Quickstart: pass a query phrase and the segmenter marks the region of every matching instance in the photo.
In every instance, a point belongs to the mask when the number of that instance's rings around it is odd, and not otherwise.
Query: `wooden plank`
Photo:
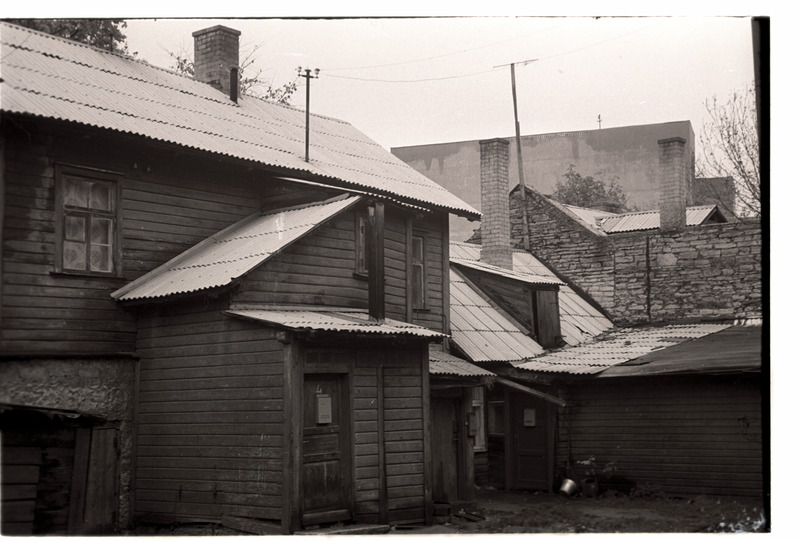
[[[281,510],[282,534],[287,535],[302,528],[302,429],[302,423],[296,421],[302,418],[303,407],[302,396],[302,390],[304,383],[304,356],[295,340],[284,345],[284,381],[285,411],[283,436],[286,447],[283,463],[284,481],[284,502]]]
[[[118,467],[119,461],[118,438],[118,430],[114,428],[107,428],[97,427],[92,431],[90,457],[86,493],[86,504],[84,516],[84,534],[108,534],[118,529],[119,503],[119,482]]]
[[[229,515],[223,515],[221,521],[222,525],[229,528],[257,535],[280,535],[283,531],[280,524],[267,522]]]
[[[67,530],[69,535],[80,535],[84,533],[84,513],[86,508],[88,476],[92,433],[90,428],[77,428],[75,436],[75,448],[73,464],[73,469],[68,517],[68,525]]]
[[[422,374],[422,429],[424,434],[423,443],[423,464],[424,484],[423,503],[425,524],[432,524],[433,517],[432,496],[434,479],[432,478],[433,472],[433,459],[431,446],[432,430],[430,422],[431,417],[430,400],[429,359],[429,352],[426,346],[422,351],[420,358]]]
[[[382,363],[377,367],[377,396],[378,418],[378,426],[382,428],[378,432],[378,459],[379,477],[378,481],[379,493],[378,497],[379,501],[379,513],[378,520],[382,523],[386,523],[388,516],[388,502],[386,475],[386,449],[384,425],[385,421],[385,399],[384,395],[385,381],[384,367]]]

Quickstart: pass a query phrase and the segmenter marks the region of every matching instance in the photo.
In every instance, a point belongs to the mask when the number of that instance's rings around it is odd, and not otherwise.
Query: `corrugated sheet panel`
[[[342,196],[327,201],[294,208],[253,215],[212,236],[161,266],[113,293],[111,297],[123,301],[158,298],[176,294],[187,293],[227,285],[266,260],[271,256],[354,204],[361,198]]]
[[[435,339],[440,339],[447,336],[439,332],[415,325],[387,318],[381,323],[371,320],[366,312],[346,309],[323,311],[308,310],[306,306],[289,309],[283,308],[279,310],[274,309],[253,307],[251,308],[239,308],[225,311],[226,314],[295,330],[355,333],[359,334],[394,335],[405,335]]]
[[[655,229],[660,229],[660,212],[656,210],[638,212],[615,215],[602,219],[600,223],[602,230],[609,234],[614,233]],[[686,226],[696,226],[704,223],[716,209],[715,205],[692,206],[686,209]]]
[[[563,284],[559,288],[559,297],[561,328],[561,332],[567,344],[573,346],[586,341],[612,328],[612,322],[582,297],[567,285]],[[521,276],[531,276],[533,281],[543,279],[556,280],[562,284],[555,274],[530,253],[522,250],[513,250],[513,274]],[[452,262],[463,264],[467,262],[479,262],[480,252],[480,245],[460,242],[451,242],[450,247],[450,257]]]
[[[468,259],[459,259],[451,257],[450,262],[459,265],[501,276],[533,284],[564,285],[562,281],[551,276],[545,276],[528,273],[517,272],[481,262]]]
[[[473,362],[504,361],[518,361],[531,358],[543,352],[543,348],[494,307],[477,291],[470,286],[456,270],[450,269],[450,303],[452,340]]]
[[[429,371],[431,375],[445,375],[469,377],[495,377],[495,374],[466,360],[457,357],[442,351],[430,348],[429,359]]]
[[[532,360],[515,364],[516,368],[533,371],[575,374],[594,374],[662,349],[721,331],[731,326],[726,324],[695,324],[693,325],[676,325],[660,327],[628,328],[613,330],[590,342],[541,355]]]
[[[621,377],[669,374],[733,373],[760,371],[762,363],[762,326],[740,326],[736,325],[715,333],[650,353],[629,362],[612,367],[601,373],[598,377]]]
[[[442,187],[422,175],[347,123],[319,115],[312,115],[310,125],[310,163],[305,161],[305,111],[245,96],[236,104],[211,86],[136,60],[5,23],[0,23],[2,75],[2,110],[73,122],[142,136],[292,171],[331,184],[362,189],[426,207],[444,209],[469,218],[479,218],[479,212]]]
[[[564,204],[562,205],[586,224],[594,228],[598,226],[598,221],[608,217],[615,216],[615,214],[610,212]]]

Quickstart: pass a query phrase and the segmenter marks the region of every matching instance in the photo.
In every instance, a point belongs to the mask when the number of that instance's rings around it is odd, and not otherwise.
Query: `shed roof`
[[[292,330],[332,332],[389,336],[411,336],[435,340],[445,338],[445,334],[423,327],[387,318],[381,322],[371,320],[367,312],[363,310],[342,308],[325,308],[311,309],[307,306],[287,307],[251,306],[253,307],[236,307],[223,313],[230,315],[256,321]]]
[[[429,371],[431,375],[441,375],[471,377],[497,377],[494,373],[470,362],[440,350],[435,349],[431,347],[429,354]]]
[[[749,326],[735,325],[717,332],[650,353],[625,363],[610,368],[602,372],[598,377],[614,377],[677,374],[710,374],[760,372],[762,362],[762,329],[761,325]]]
[[[515,323],[497,309],[455,269],[450,269],[450,303],[452,338],[456,345],[474,362],[503,361],[519,361],[530,358],[543,352],[543,348],[531,338]]]
[[[209,85],[131,58],[0,21],[1,103],[2,111],[71,122],[149,138],[258,164],[280,173],[339,187],[359,189],[429,208],[445,210],[471,219],[480,217],[477,211],[441,186],[426,178],[346,122],[319,115],[312,115],[310,125],[310,162],[305,162],[305,111],[244,95],[235,104],[222,92]]]
[[[567,344],[574,346],[602,333],[613,327],[612,322],[590,303],[576,292],[569,286],[560,281],[554,273],[533,255],[523,250],[512,250],[513,270],[509,277],[529,277],[525,280],[521,278],[519,280],[544,283],[544,280],[553,280],[560,284],[559,295],[561,333]],[[475,263],[480,261],[480,245],[460,242],[451,242],[450,247],[450,258],[453,262],[463,264],[470,261]],[[476,267],[483,271],[491,269]],[[481,263],[485,267],[491,267]]]
[[[599,224],[603,231],[609,234],[656,229],[660,229],[660,214],[659,209],[639,212],[629,213],[608,216],[600,219]],[[686,226],[696,226],[705,224],[712,218],[720,217],[721,221],[726,221],[716,205],[689,206],[686,210]]]
[[[595,374],[659,350],[672,347],[682,343],[719,332],[730,327],[730,324],[688,324],[657,327],[625,328],[612,330],[590,342],[541,355],[531,360],[515,364],[516,368],[533,371],[570,374]]]
[[[355,204],[360,197],[340,196],[326,201],[285,209],[255,214],[208,238],[152,271],[112,293],[113,298],[124,301],[159,298],[177,294],[189,293],[228,285],[328,220]]]

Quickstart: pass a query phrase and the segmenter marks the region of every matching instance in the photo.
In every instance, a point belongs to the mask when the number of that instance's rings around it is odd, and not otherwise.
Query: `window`
[[[425,258],[424,237],[413,235],[412,239],[411,258],[412,274],[411,278],[412,282],[412,305],[414,309],[426,309],[427,293]]]
[[[365,214],[356,214],[356,264],[355,273],[361,275],[368,276],[368,249],[367,226],[367,218]]]
[[[475,451],[487,451],[486,442],[485,409],[484,387],[473,387],[471,396],[472,400],[473,424],[472,431],[475,437],[474,446]]]
[[[494,401],[493,400],[488,402],[488,427],[487,425],[488,434],[492,436],[504,436],[504,401],[500,400]]]
[[[57,216],[56,231],[56,271],[65,273],[111,275],[118,275],[120,257],[118,207],[118,175],[71,167],[59,166],[56,172],[56,212]]]

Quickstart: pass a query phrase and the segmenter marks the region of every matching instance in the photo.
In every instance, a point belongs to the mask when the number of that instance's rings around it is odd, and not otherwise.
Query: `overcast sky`
[[[750,18],[744,17],[700,16],[680,17],[473,17],[313,20],[271,19],[129,19],[127,33],[129,49],[153,65],[171,67],[169,52],[192,51],[192,32],[219,23],[241,30],[241,49],[246,53],[256,48],[253,56],[264,77],[279,85],[295,79],[297,67],[320,69],[319,77],[311,82],[311,111],[348,121],[386,148],[442,142],[512,136],[515,132],[509,63],[538,59],[516,69],[519,120],[522,134],[598,129],[600,114],[603,128],[690,119],[698,139],[706,115],[703,101],[715,95],[723,99],[754,80]],[[305,108],[305,86],[301,86],[292,102],[296,107]]]

